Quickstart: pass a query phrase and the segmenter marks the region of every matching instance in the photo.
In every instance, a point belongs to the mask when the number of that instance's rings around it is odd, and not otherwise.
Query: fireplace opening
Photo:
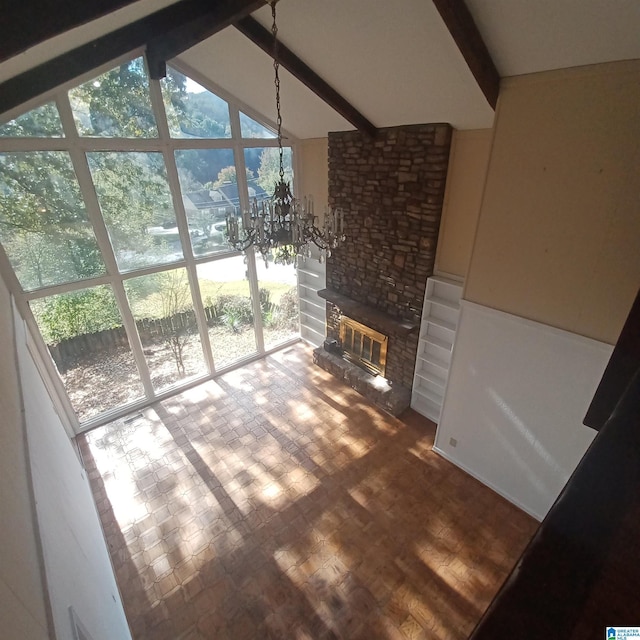
[[[388,341],[388,337],[346,316],[342,316],[340,323],[340,338],[345,357],[374,375],[378,374],[384,376],[385,372]]]

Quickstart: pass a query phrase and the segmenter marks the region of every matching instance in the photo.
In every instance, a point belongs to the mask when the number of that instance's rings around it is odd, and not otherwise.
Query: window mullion
[[[78,136],[67,94],[58,97],[57,101],[64,130],[69,142],[69,150],[72,162],[90,222],[92,223],[97,242],[107,269],[108,281],[112,288],[140,377],[146,397],[150,399],[154,398],[154,391],[148,367],[135,321],[133,317],[119,272],[115,256],[94,188],[86,155],[77,144]]]
[[[159,81],[150,79],[149,86],[152,106],[156,120],[164,160],[167,173],[167,180],[169,185],[186,267],[197,325],[206,363],[211,374],[215,373],[215,364],[209,339],[208,328],[202,300],[190,237],[189,228],[181,192],[173,145],[169,130]]]
[[[248,211],[250,206],[244,152],[244,148],[241,142],[241,128],[238,108],[234,105],[229,103],[230,115],[230,122],[232,135],[234,159],[236,168],[236,175],[240,208],[241,211]],[[255,261],[255,252],[252,247],[245,252],[249,285],[251,297],[257,350],[259,354],[264,354],[265,350],[258,279]]]
[[[55,391],[56,399],[52,398],[54,403],[62,412],[61,418],[65,424],[65,428],[69,427],[77,434],[79,427],[79,422],[48,349],[46,345],[42,339],[30,307],[17,278],[3,247],[0,244],[0,274],[4,277],[9,289],[13,293],[16,306],[26,325],[27,329],[35,339],[36,347],[39,355],[39,359],[45,369],[40,373],[47,378],[44,382],[47,386],[51,385]]]
[[[91,223],[109,276],[118,274],[117,262],[95,192],[87,160],[86,155],[78,146],[78,136],[68,96],[59,96],[57,103],[65,134],[69,142],[69,151],[84,202],[87,210],[87,214]]]

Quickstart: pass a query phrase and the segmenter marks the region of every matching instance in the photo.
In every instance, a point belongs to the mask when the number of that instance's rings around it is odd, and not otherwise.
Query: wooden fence
[[[124,347],[128,347],[128,340],[124,326],[88,334],[82,334],[47,346],[60,373],[64,373],[77,363],[78,359],[97,353],[114,353]],[[161,341],[170,336],[197,333],[197,325],[195,313],[191,310],[163,318],[157,319],[147,318],[136,321],[136,325],[143,345]],[[204,309],[208,326],[212,326],[216,320],[216,309],[213,305]]]

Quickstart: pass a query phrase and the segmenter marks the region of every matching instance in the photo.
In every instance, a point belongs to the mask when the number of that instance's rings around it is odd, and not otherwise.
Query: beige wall
[[[15,346],[12,328],[11,300],[2,279],[0,279],[0,342],[3,354],[0,360],[0,573],[0,636],[4,638],[31,640],[48,638],[46,610],[36,538],[34,517],[25,447],[25,436],[21,413],[21,406],[15,362]]]
[[[301,178],[297,191],[299,196],[313,195],[317,215],[322,219],[323,212],[328,203],[328,138],[323,138],[304,139],[299,143]]]
[[[488,128],[483,130],[454,131],[452,141],[444,205],[438,241],[435,266],[436,272],[453,275],[464,278],[468,271],[490,154],[493,130]]]
[[[475,302],[609,343],[615,343],[640,283],[640,208],[639,189],[640,161],[640,60],[536,74],[508,79],[502,83],[492,152],[478,227],[464,298]]]

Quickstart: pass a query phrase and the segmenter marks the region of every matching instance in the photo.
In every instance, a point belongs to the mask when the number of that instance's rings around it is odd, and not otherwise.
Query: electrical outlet
[[[453,438],[450,438],[449,443],[451,447],[456,447],[458,442],[457,439]]]

